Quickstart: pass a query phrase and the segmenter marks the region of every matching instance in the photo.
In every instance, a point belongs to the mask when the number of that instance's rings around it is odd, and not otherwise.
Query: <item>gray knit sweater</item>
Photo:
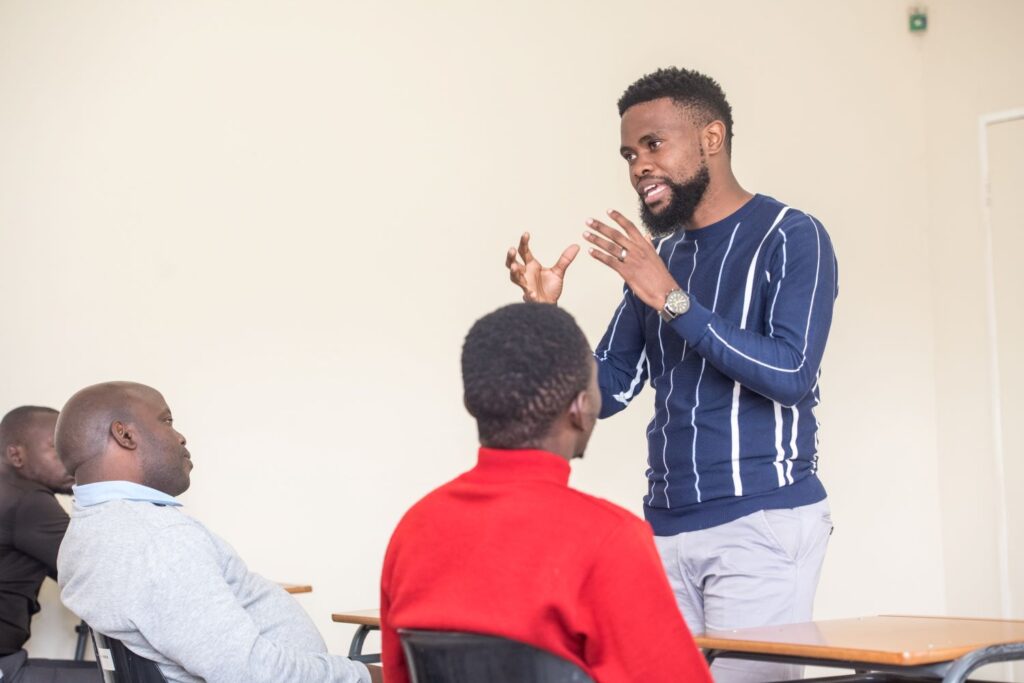
[[[279,586],[250,571],[228,544],[177,508],[126,500],[115,500],[88,507],[75,507],[57,559],[62,602],[97,631],[121,641],[138,654],[156,662],[169,683],[369,683],[367,667],[340,656],[329,655],[322,637],[298,602]]]

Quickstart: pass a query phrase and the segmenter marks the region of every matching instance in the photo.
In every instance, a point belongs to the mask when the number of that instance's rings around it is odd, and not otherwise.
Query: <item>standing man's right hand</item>
[[[579,246],[574,244],[565,249],[555,264],[549,268],[543,267],[534,257],[529,247],[529,233],[523,233],[518,248],[510,248],[507,253],[506,266],[510,273],[510,280],[523,290],[523,300],[527,302],[546,303],[556,304],[563,289],[565,271],[575,258],[579,251]],[[521,258],[521,262],[517,259],[517,255]]]

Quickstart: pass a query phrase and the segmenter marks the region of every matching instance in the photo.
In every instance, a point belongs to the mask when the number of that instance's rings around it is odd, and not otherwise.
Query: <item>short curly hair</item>
[[[554,421],[589,384],[594,362],[589,344],[570,314],[552,304],[520,303],[503,307],[483,317],[474,324],[465,339],[461,357],[465,407],[477,421],[482,446],[507,449],[536,447],[540,439],[547,435]]]
[[[627,88],[618,101],[618,110],[620,117],[631,107],[635,105],[666,97],[670,98],[680,106],[688,108],[696,115],[699,125],[706,125],[716,120],[722,121],[726,129],[726,148],[731,151],[733,132],[732,110],[719,83],[710,77],[696,71],[675,67],[667,67],[643,76]]]

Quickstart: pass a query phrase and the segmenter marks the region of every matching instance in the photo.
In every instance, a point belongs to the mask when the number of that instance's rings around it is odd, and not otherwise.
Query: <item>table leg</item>
[[[1024,660],[1024,643],[1014,643],[1010,644],[997,645],[979,649],[969,653],[954,661],[943,678],[943,683],[963,683],[973,671],[985,665],[1000,662],[1019,660]]]
[[[378,629],[365,625],[360,625],[355,634],[351,643],[348,656],[350,660],[366,663],[378,663],[382,660],[380,654],[363,654],[362,649],[366,638],[370,631]]]

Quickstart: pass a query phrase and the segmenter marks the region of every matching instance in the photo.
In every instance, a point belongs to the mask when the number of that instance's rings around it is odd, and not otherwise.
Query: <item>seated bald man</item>
[[[22,406],[9,411],[0,422],[0,668],[4,683],[30,683],[37,681],[68,683],[96,683],[102,680],[95,664],[88,662],[30,659],[23,647],[30,637],[32,616],[39,611],[38,593],[46,577],[56,579],[58,550],[68,524],[68,516],[55,497],[55,493],[71,494],[72,479],[57,456],[54,446],[54,433],[58,412],[52,408],[37,406]]]
[[[370,676],[364,664],[328,654],[322,637],[300,605],[278,585],[250,571],[232,547],[184,512],[175,497],[189,488],[192,461],[183,435],[174,428],[171,411],[160,392],[144,385],[119,382],[91,386],[75,394],[63,408],[56,429],[56,451],[76,479],[75,504],[58,559],[58,575],[64,603],[99,632],[122,641],[131,651],[156,662],[169,683],[319,683],[370,682]]]
[[[407,512],[393,534],[384,561],[381,585],[382,656],[386,683],[405,683],[411,679],[401,651],[399,628],[469,632],[503,637],[549,651],[582,667],[597,683],[710,683],[710,674],[679,612],[647,524],[622,508],[568,487],[571,460],[582,457],[601,407],[594,360],[585,336],[568,313],[550,304],[513,304],[477,320],[465,340],[461,356],[465,406],[476,420],[481,445],[475,467],[427,495]]]

